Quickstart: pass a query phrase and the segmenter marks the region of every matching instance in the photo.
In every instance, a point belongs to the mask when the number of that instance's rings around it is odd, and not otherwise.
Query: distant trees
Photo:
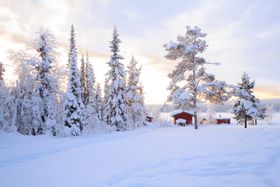
[[[250,81],[250,77],[247,73],[243,73],[241,77],[241,81],[242,82],[238,83],[238,87],[235,89],[235,93],[234,93],[237,98],[237,100],[235,104],[234,103],[234,108],[233,112],[235,116],[235,117],[240,123],[244,123],[244,127],[247,128],[247,124],[248,120],[257,119],[257,118],[264,119],[265,117],[265,108],[260,105],[260,101],[253,95],[253,91],[251,90],[255,87],[255,83],[254,81]]]
[[[168,97],[168,101],[172,101],[178,108],[186,109],[184,108],[192,108],[194,112],[194,126],[196,130],[198,128],[197,111],[197,104],[201,97],[212,102],[222,102],[226,101],[229,97],[228,97],[224,87],[226,83],[219,81],[215,81],[215,76],[206,72],[204,65],[210,63],[206,61],[203,57],[199,57],[198,54],[202,53],[206,50],[207,46],[206,41],[202,39],[207,35],[204,33],[202,33],[200,28],[195,26],[194,28],[187,26],[187,30],[184,36],[179,35],[177,38],[177,42],[172,41],[164,45],[164,47],[167,52],[166,58],[170,60],[179,60],[179,61],[175,68],[168,76],[171,80],[170,84],[168,88],[171,92],[170,96]]]

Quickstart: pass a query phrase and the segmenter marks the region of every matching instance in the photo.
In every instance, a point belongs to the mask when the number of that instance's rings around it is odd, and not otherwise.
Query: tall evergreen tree
[[[127,92],[128,112],[128,116],[129,120],[132,124],[132,128],[135,128],[143,125],[144,123],[145,115],[144,102],[143,93],[143,89],[139,79],[141,71],[141,67],[138,68],[137,65],[138,65],[136,60],[135,60],[133,56],[128,67],[128,72],[127,70],[128,75]]]
[[[255,81],[251,82],[249,77],[247,73],[243,73],[241,78],[241,82],[237,84],[239,85],[238,86],[235,91],[235,95],[238,99],[234,105],[234,109],[233,114],[234,112],[235,117],[240,123],[244,122],[244,127],[247,128],[247,124],[248,120],[260,118],[260,119],[264,119],[265,115],[265,111],[263,107],[261,107],[259,99],[256,98],[253,94],[253,89],[255,85]]]
[[[164,45],[167,52],[166,58],[172,60],[180,60],[180,61],[172,72],[168,75],[171,80],[171,82],[168,88],[171,92],[168,100],[173,102],[176,106],[183,109],[190,108],[193,110],[194,116],[194,126],[196,130],[198,128],[197,113],[197,104],[199,101],[199,97],[208,90],[204,88],[210,85],[208,84],[210,83],[214,84],[215,76],[206,72],[204,65],[208,62],[202,57],[198,57],[198,54],[204,52],[207,47],[206,41],[202,39],[207,35],[204,33],[202,33],[200,28],[195,26],[194,28],[187,26],[187,31],[184,37],[180,35],[177,38],[177,42],[170,42]],[[219,87],[216,86],[213,88],[217,89]],[[206,94],[212,98],[213,96]],[[218,93],[217,91],[212,93]]]
[[[84,105],[82,101],[82,94],[80,78],[79,72],[77,66],[77,51],[75,41],[74,25],[71,26],[70,43],[70,48],[68,56],[69,75],[68,82],[65,105],[65,111],[64,122],[65,126],[69,127],[70,129],[71,134],[75,136],[81,134],[84,126],[84,118],[83,113],[84,109]]]
[[[124,58],[123,57],[119,55],[119,45],[121,41],[120,40],[117,31],[116,26],[114,29],[113,35],[113,39],[110,46],[112,54],[111,53],[111,58],[108,64],[110,68],[109,72],[107,73],[108,79],[108,100],[106,100],[107,104],[106,105],[106,118],[108,121],[109,125],[115,127],[117,131],[122,131],[127,129],[127,110],[126,91],[125,74],[124,65],[119,61]]]

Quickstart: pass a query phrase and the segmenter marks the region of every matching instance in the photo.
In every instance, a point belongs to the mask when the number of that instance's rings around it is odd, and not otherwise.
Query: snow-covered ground
[[[234,125],[211,125],[202,127],[198,130],[194,130],[191,126],[183,128],[176,127],[162,128],[152,128],[140,129],[135,131],[66,138],[56,138],[45,136],[24,136],[14,133],[0,133],[0,187],[6,187],[60,187],[64,186],[71,187],[110,187],[172,187],[176,186],[181,187],[185,186],[192,187],[241,187],[245,186],[254,187],[280,187],[280,125],[267,125],[251,126],[247,129]]]

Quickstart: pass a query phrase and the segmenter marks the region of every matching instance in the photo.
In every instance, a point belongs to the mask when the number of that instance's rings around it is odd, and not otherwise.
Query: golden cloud
[[[256,95],[262,99],[279,98],[280,98],[280,84],[274,84],[266,85],[262,84],[260,85],[256,85],[255,89],[254,90],[256,94]]]

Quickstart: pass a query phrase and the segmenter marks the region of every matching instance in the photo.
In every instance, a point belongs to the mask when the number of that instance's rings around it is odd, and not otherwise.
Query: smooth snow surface
[[[150,129],[141,129],[136,131],[65,138],[56,138],[45,136],[24,136],[14,133],[6,134],[0,132],[0,187],[48,187],[52,186],[83,187],[177,187],[241,187],[245,186],[256,187],[280,187],[280,125],[271,125],[249,126],[247,130],[240,126],[231,125],[223,126],[210,125],[201,127],[195,131],[192,126],[181,128],[177,127]]]

